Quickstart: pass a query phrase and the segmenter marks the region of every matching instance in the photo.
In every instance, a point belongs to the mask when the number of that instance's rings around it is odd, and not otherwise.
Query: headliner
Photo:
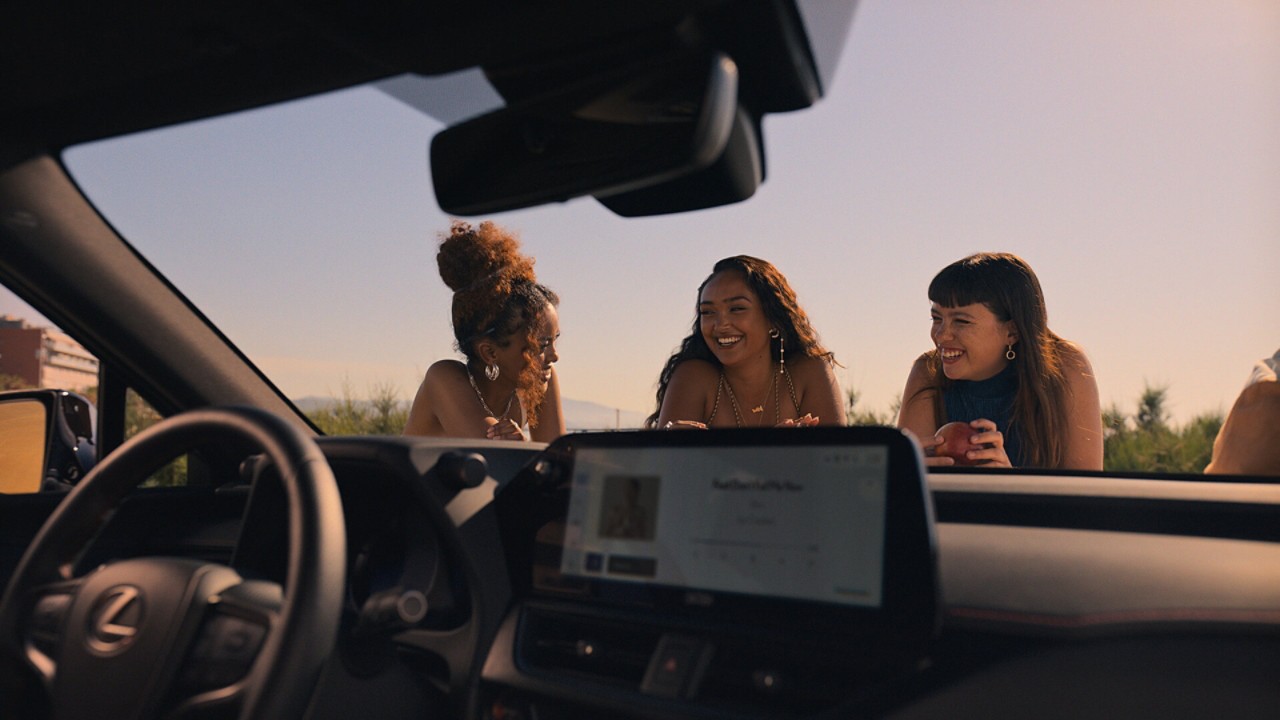
[[[403,0],[318,9],[296,2],[190,2],[120,8],[108,3],[70,12],[58,4],[32,1],[7,7],[0,30],[0,144],[49,151],[82,142],[245,109],[345,87],[405,72],[433,75],[480,65],[488,69],[581,53],[651,29],[673,28],[692,13],[723,4],[723,0],[660,0],[641,3],[602,3],[591,0],[567,0],[555,3],[508,3],[497,0],[415,3]]]

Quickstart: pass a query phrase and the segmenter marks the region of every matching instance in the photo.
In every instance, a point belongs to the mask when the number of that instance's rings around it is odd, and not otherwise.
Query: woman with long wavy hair
[[[533,259],[520,253],[518,240],[509,232],[489,221],[474,227],[462,221],[454,223],[438,249],[437,261],[442,279],[453,290],[452,317],[456,346],[465,361],[441,360],[431,364],[413,402],[403,434],[412,435],[550,441],[565,432],[557,374],[552,364],[558,360],[556,345],[559,334],[557,309],[559,297],[535,279]]]
[[[1094,470],[1102,470],[1103,442],[1099,393],[1089,360],[1079,346],[1056,335],[1048,327],[1046,307],[1038,277],[1024,260],[1010,253],[979,253],[950,264],[936,275],[928,288],[932,316],[931,337],[935,348],[918,357],[907,379],[898,424],[919,437],[930,465],[953,465],[954,459],[931,453],[943,440],[934,436],[939,427],[950,422],[965,422],[974,430],[969,443],[985,447],[967,452],[966,461],[988,467],[1020,466]]]
[[[667,361],[658,379],[657,410],[646,421],[646,428],[686,428],[817,425],[846,423],[840,388],[833,372],[834,357],[821,343],[785,277],[770,262],[742,254],[720,260],[698,289],[697,308],[691,332]]]

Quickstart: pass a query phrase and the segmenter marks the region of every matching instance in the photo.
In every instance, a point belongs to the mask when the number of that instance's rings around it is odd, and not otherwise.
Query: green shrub
[[[399,435],[403,430],[408,418],[408,406],[401,400],[395,387],[387,382],[371,387],[367,401],[355,399],[349,384],[343,383],[341,398],[329,405],[308,413],[309,418],[325,435]]]
[[[1104,411],[1104,468],[1109,471],[1130,471],[1164,473],[1201,473],[1210,460],[1213,442],[1224,420],[1221,412],[1198,415],[1185,425],[1176,427],[1169,423],[1165,406],[1167,387],[1152,387],[1148,385],[1140,396],[1137,411],[1131,416],[1126,416],[1114,404]]]

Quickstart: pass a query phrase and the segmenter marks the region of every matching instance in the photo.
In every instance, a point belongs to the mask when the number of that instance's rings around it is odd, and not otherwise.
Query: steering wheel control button
[[[672,698],[693,696],[710,654],[711,646],[698,638],[669,634],[662,637],[652,657],[641,686],[641,692],[653,695]]]
[[[201,689],[209,689],[230,685],[246,675],[265,637],[265,628],[257,623],[228,615],[217,615],[205,624],[182,674],[183,683],[189,687]]]
[[[117,585],[102,593],[95,602],[88,616],[87,644],[93,651],[106,656],[119,654],[133,644],[142,628],[145,615],[145,605],[142,591],[134,585]]]
[[[52,653],[60,640],[65,621],[74,597],[66,592],[42,596],[37,602],[31,612],[30,619],[29,636],[38,649],[47,654]]]

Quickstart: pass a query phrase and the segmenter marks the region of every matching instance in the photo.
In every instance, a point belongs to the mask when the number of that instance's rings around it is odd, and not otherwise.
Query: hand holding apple
[[[956,465],[978,465],[980,461],[970,460],[967,456],[968,451],[987,449],[988,445],[971,443],[970,439],[978,432],[967,423],[958,421],[945,424],[936,431],[935,436],[940,442],[933,447],[933,455],[938,456],[944,456],[952,458]]]

